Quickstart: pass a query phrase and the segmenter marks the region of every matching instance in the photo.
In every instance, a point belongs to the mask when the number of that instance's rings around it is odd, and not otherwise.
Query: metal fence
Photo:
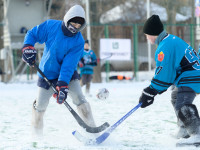
[[[108,24],[106,25],[91,25],[91,37],[92,42],[91,47],[96,53],[99,58],[100,43],[100,39],[103,38],[114,38],[127,39],[131,39],[131,60],[129,61],[107,61],[102,63],[101,62],[99,66],[102,72],[103,71],[133,71],[136,77],[138,71],[147,71],[148,69],[148,52],[147,41],[145,36],[143,33],[143,24]],[[197,36],[200,36],[200,35],[197,35],[196,31],[197,25],[195,24],[164,24],[164,27],[166,31],[170,34],[176,35],[184,40],[189,44],[196,50],[198,50],[199,41],[197,40]],[[155,62],[154,58],[156,47],[156,45],[151,45],[151,69],[155,69]],[[86,37],[86,31],[83,32],[84,37]]]
[[[91,33],[91,47],[95,52],[99,59],[100,41],[101,38],[110,38],[131,39],[131,61],[104,61],[100,62],[95,70],[95,74],[99,76],[100,72],[108,71],[132,71],[135,77],[138,71],[148,71],[148,62],[147,41],[144,34],[142,30],[143,28],[143,24],[112,24],[102,25],[90,25]],[[199,41],[197,40],[197,36],[196,29],[197,25],[193,24],[178,24],[174,25],[170,24],[164,24],[166,30],[167,30],[172,28],[174,33],[167,32],[178,36],[184,40],[189,44],[196,50],[198,50]],[[27,73],[27,80],[31,74],[35,73],[37,72],[28,67],[25,70],[25,65],[26,64],[22,65],[21,58],[21,49],[12,49],[14,68],[16,74],[20,74]],[[155,68],[154,54],[155,56],[156,45],[151,45],[151,69]],[[38,55],[38,60],[40,61],[42,53],[41,49]],[[87,38],[85,29],[82,33],[85,39]]]

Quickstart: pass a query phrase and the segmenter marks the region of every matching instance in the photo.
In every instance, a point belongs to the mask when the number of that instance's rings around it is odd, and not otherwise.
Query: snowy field
[[[26,82],[21,82],[6,84],[0,82],[0,103],[1,101],[0,110],[0,150],[180,150],[196,150],[200,148],[190,147],[178,148],[175,146],[177,141],[173,136],[177,130],[175,114],[170,101],[170,97],[171,89],[161,95],[158,95],[155,99],[154,104],[144,109],[140,108],[137,110],[112,132],[112,133],[105,142],[97,146],[90,146],[82,144],[73,137],[72,131],[77,130],[87,137],[94,137],[95,135],[87,133],[81,128],[68,110],[64,105],[58,105],[53,98],[51,99],[44,118],[44,134],[43,138],[36,140],[31,137],[31,110],[32,104],[36,96],[37,91],[36,80]],[[98,126],[105,122],[109,122],[111,126],[130,110],[138,104],[138,100],[141,94],[142,89],[150,84],[150,80],[138,81],[140,82],[132,81],[113,81],[109,83],[95,84],[91,85],[93,96],[87,98],[91,105],[96,123]],[[109,99],[104,101],[96,99],[95,94],[98,89],[103,87],[107,88],[110,93]],[[195,103],[199,109],[200,96],[196,96]],[[69,103],[76,111],[76,107],[72,103],[70,98],[67,99]],[[148,79],[148,74],[145,78]]]

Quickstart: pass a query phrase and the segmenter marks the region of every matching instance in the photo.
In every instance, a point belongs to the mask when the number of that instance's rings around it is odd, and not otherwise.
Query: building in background
[[[52,0],[3,0],[3,20],[2,18],[3,26],[3,47],[0,51],[0,63],[5,74],[2,78],[3,82],[7,82],[14,78],[17,72],[19,73],[17,74],[23,74],[27,67],[21,60],[21,57],[20,60],[16,57],[15,59],[15,56],[19,54],[21,55],[21,49],[23,45],[23,42],[26,32],[30,29],[36,25],[41,23],[48,18],[50,11]],[[35,45],[36,49],[40,50],[44,47],[43,46]]]
[[[121,34],[125,36],[123,38],[131,39],[132,41],[134,40],[132,34],[134,34],[130,24],[133,23],[139,23],[144,22],[142,21],[146,19],[146,0],[142,0],[138,1],[127,0],[127,1],[107,11],[101,15],[100,19],[100,23],[103,24],[111,24],[113,25],[109,32],[110,35],[116,35],[115,38],[121,38]],[[147,42],[142,30],[143,26],[138,25],[138,29],[140,36],[138,36],[138,50],[137,54],[138,54],[137,58],[138,62],[138,69],[141,70],[148,70],[148,63]],[[126,61],[122,60],[114,61],[110,60],[110,70],[119,71],[129,71],[133,69],[134,68],[133,57],[132,60]],[[156,14],[160,16],[160,17],[163,22],[167,22],[168,18],[167,9],[153,2],[151,2],[150,5],[150,14]],[[185,31],[184,26],[176,26],[176,35],[185,40],[189,43],[190,39],[190,33],[189,35],[190,30],[186,30]],[[177,24],[184,23],[188,22],[191,17],[191,16],[187,15],[189,16],[181,15],[183,14],[177,12],[176,15],[176,20]],[[151,68],[153,69],[155,67],[154,56],[155,51],[151,51],[151,57],[152,63]],[[105,62],[102,62],[101,66],[101,70],[105,72]],[[151,45],[151,49],[156,49],[156,45]],[[115,25],[120,23],[125,25],[123,26],[124,27]],[[187,34],[188,36],[184,36],[184,34]],[[133,56],[135,54],[130,54]],[[134,47],[133,45],[132,48]],[[133,49],[132,52],[133,53]]]

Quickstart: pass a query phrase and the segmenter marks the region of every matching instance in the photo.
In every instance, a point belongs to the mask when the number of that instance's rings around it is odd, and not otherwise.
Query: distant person
[[[3,71],[0,67],[0,75],[5,75],[7,73],[3,72]]]
[[[84,50],[83,56],[79,62],[80,71],[81,79],[81,86],[87,85],[86,86],[86,94],[90,96],[90,86],[93,76],[93,67],[96,66],[97,66],[97,61],[96,56],[93,50],[89,49],[89,42],[90,41],[86,40],[85,39]]]
[[[0,67],[0,75],[3,75],[4,73]]]
[[[164,92],[174,83],[175,87],[171,95],[172,99],[172,103],[176,113],[178,121],[179,130],[177,134],[177,138],[188,138],[192,139],[198,137],[198,143],[200,138],[200,121],[199,114],[197,108],[193,103],[194,98],[195,98],[197,93],[200,93],[200,58],[196,51],[189,45],[184,41],[178,37],[174,35],[169,34],[164,30],[163,25],[158,15],[153,15],[145,22],[144,26],[143,31],[147,39],[153,44],[157,44],[158,46],[155,53],[156,65],[156,69],[155,74],[152,80],[150,85],[144,89],[140,98],[139,97],[139,102],[143,102],[142,103],[141,107],[144,108],[150,105],[154,102],[154,98],[157,94],[161,94]],[[162,105],[162,101],[160,101],[160,109],[165,106]]]
[[[3,74],[4,75],[5,74],[0,67],[0,76],[1,78]],[[2,80],[0,77],[0,82]]]
[[[26,27],[21,27],[20,29],[20,33],[23,34],[27,33],[27,31],[28,31]]]
[[[110,76],[109,79],[112,80],[133,80],[133,78],[126,76],[121,75],[118,75],[114,76]]]
[[[95,126],[95,125],[91,110],[89,103],[86,100],[82,92],[79,80],[79,76],[76,70],[78,62],[83,54],[84,48],[84,40],[80,31],[84,29],[86,25],[85,16],[85,11],[80,5],[76,5],[71,7],[64,17],[64,21],[56,20],[48,20],[39,25],[36,26],[27,32],[24,42],[22,58],[29,66],[34,66],[36,59],[36,54],[37,52],[34,47],[35,43],[39,42],[40,44],[45,43],[45,46],[42,58],[39,67],[45,75],[56,87],[58,94],[54,93],[42,76],[38,73],[39,76],[37,85],[39,86],[38,90],[38,94],[36,99],[33,104],[32,119],[32,124],[35,134],[41,134],[43,130],[43,116],[45,112],[48,105],[49,101],[53,94],[57,97],[57,103],[62,104],[67,98],[68,92],[71,97],[74,103],[77,107],[79,113],[84,121],[90,126]]]

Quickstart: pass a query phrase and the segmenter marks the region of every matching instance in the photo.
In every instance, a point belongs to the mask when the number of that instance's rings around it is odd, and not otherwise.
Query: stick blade
[[[103,142],[109,137],[110,133],[109,132],[105,132],[101,135],[95,139],[91,139],[87,138],[82,135],[77,131],[76,130],[72,132],[72,133],[76,139],[82,143],[84,143],[86,145],[97,145],[102,143]]]
[[[110,126],[108,122],[105,122],[105,123],[98,127],[89,127],[89,125],[86,129],[87,132],[92,133],[97,133],[101,132]]]
[[[76,139],[82,143],[84,143],[86,145],[96,145],[96,141],[95,143],[96,140],[94,139],[90,139],[83,136],[77,131],[76,130],[72,132],[72,133]]]

